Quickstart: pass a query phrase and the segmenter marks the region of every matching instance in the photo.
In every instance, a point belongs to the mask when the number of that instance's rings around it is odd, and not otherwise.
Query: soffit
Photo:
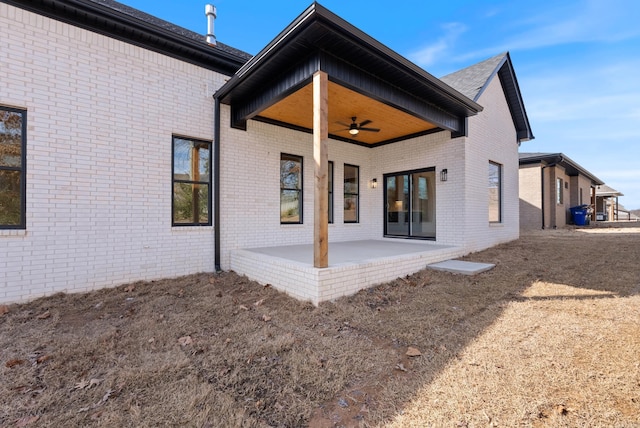
[[[424,133],[438,129],[435,125],[429,122],[373,99],[330,81],[328,89],[329,108],[328,113],[329,133],[332,137],[362,144],[371,145],[397,140],[412,135]],[[312,84],[308,84],[260,113],[260,117],[273,121],[292,125],[296,127],[311,130],[313,126],[313,102]],[[379,132],[360,131],[358,135],[354,137],[348,131],[345,126],[338,123],[350,124],[353,116],[358,123],[367,120],[372,121],[365,127],[374,128],[380,128]]]

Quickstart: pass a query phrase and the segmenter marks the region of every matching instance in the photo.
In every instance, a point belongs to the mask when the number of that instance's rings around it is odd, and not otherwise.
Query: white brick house
[[[315,3],[254,57],[224,45],[210,46],[202,37],[110,0],[45,0],[37,2],[12,0],[0,3],[0,64],[4,73],[0,85],[0,302],[22,301],[61,291],[83,291],[130,282],[231,268],[315,303],[424,267],[424,259],[376,261],[366,275],[359,265],[337,268],[328,263],[326,243],[369,240],[409,242],[441,249],[438,258],[453,257],[518,238],[518,142],[533,138],[508,53],[438,80]],[[245,249],[314,243],[314,262],[300,268],[286,263],[274,271],[281,284],[268,275],[274,258],[242,259]],[[360,126],[355,137],[348,129]]]

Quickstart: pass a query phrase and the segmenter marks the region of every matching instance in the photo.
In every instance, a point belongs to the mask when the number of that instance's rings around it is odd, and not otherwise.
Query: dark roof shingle
[[[447,75],[439,79],[456,89],[472,100],[477,101],[481,91],[493,74],[497,72],[498,67],[505,61],[506,53],[502,53],[493,57],[455,72]]]
[[[87,0],[103,6],[154,26],[158,27],[175,34],[206,44],[206,36],[177,25],[121,3],[113,0]],[[217,42],[216,48],[220,50],[241,58],[248,60],[253,56],[223,43]],[[203,17],[203,25],[207,24]]]

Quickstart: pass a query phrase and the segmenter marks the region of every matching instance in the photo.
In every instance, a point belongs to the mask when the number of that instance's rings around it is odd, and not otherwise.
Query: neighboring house
[[[616,221],[621,219],[620,213],[622,212],[617,199],[621,196],[625,195],[605,184],[602,184],[597,187],[595,193],[596,198],[595,201],[595,210],[596,220],[601,221]],[[623,215],[629,219],[631,218],[630,213],[626,212]]]
[[[538,229],[559,228],[572,223],[570,207],[595,204],[595,187],[604,184],[601,180],[562,153],[519,153],[520,168],[519,173],[520,217],[520,228],[525,229]]]
[[[0,301],[20,301],[61,291],[81,291],[141,280],[230,269],[314,303],[348,294],[375,283],[416,272],[429,262],[455,257],[519,237],[518,184],[518,143],[533,138],[509,53],[502,54],[439,80],[314,2],[255,57],[148,15],[110,0],[11,0],[0,4],[0,62],[3,74],[0,103],[0,159]],[[332,243],[372,241],[382,245],[413,245],[418,255],[360,261],[349,264],[328,263]],[[274,257],[270,248],[311,245],[314,255],[301,264]]]

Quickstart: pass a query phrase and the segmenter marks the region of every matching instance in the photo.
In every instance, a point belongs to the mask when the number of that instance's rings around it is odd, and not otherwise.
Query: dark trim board
[[[387,140],[371,144],[362,142],[333,134],[329,134],[329,138],[335,140],[357,145],[362,147],[373,148],[423,136],[443,132],[448,132],[447,130],[440,128],[435,128],[421,132],[401,137]],[[311,129],[294,125],[261,116],[255,116],[252,120],[290,129],[309,134],[313,134],[313,130]]]
[[[332,13],[318,4],[314,3],[297,18],[260,52],[237,71],[214,95],[223,103],[231,106],[231,127],[245,129],[245,121],[259,115],[262,111],[308,83],[316,71],[326,71],[330,81],[452,132],[455,138],[466,134],[466,118],[483,110],[481,106]]]
[[[81,28],[141,47],[230,76],[236,72],[251,56],[241,51],[219,44],[215,47],[209,46],[204,35],[199,40],[197,34],[121,4],[108,0],[99,2],[92,0],[2,0],[10,5]]]

